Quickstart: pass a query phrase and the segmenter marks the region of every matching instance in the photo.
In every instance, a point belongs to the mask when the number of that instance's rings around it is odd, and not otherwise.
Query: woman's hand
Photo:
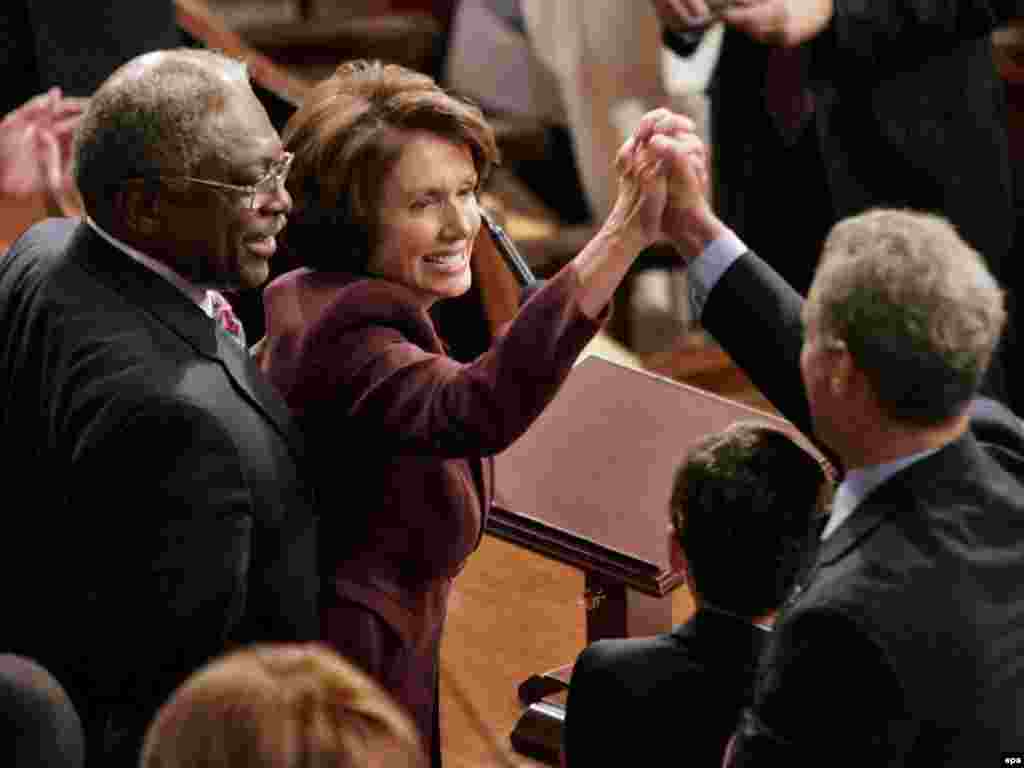
[[[581,281],[580,306],[585,314],[595,318],[610,300],[623,277],[641,251],[653,243],[667,239],[675,245],[684,259],[699,251],[697,239],[714,235],[713,227],[722,225],[714,217],[707,202],[708,178],[705,144],[696,136],[694,122],[665,108],[644,115],[634,136],[622,146],[615,161],[620,176],[619,193],[614,208],[599,233],[574,260]],[[709,224],[704,229],[694,222]]]
[[[688,217],[696,210],[708,208],[709,181],[707,148],[696,134],[696,126],[690,118],[659,108],[645,115],[634,134],[620,150],[615,163],[620,175],[619,196],[606,228],[635,235],[645,246],[661,240],[677,240],[681,217]]]
[[[604,231],[627,239],[641,250],[663,238],[662,221],[668,196],[667,180],[662,161],[649,151],[647,147],[632,138],[621,147],[616,160],[616,165],[619,175],[617,200],[604,226]]]

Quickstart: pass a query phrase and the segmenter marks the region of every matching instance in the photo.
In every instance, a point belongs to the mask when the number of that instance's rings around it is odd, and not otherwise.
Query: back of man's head
[[[81,768],[84,764],[84,735],[80,719],[66,692],[48,671],[32,660],[11,654],[2,654],[0,658],[0,754],[4,758],[0,763],[11,768]]]
[[[977,390],[990,361],[1006,320],[1002,291],[977,252],[967,245],[948,221],[935,215],[907,211],[874,210],[846,219],[835,226],[829,236],[804,309],[804,326],[845,345],[857,366],[869,379],[880,408],[894,421],[925,426],[939,424],[959,414]]]
[[[75,151],[75,177],[88,213],[101,219],[112,190],[127,179],[148,178],[164,174],[174,176],[191,175],[207,153],[215,150],[207,139],[207,126],[224,108],[227,89],[249,83],[245,64],[212,51],[185,48],[147,53],[134,58],[115,71],[93,95],[76,132]]]
[[[739,422],[722,432],[706,437],[690,449],[676,473],[670,504],[671,520],[699,602],[750,618],[768,615],[780,606],[814,549],[816,538],[815,522],[829,479],[821,463],[780,430],[758,422]]]

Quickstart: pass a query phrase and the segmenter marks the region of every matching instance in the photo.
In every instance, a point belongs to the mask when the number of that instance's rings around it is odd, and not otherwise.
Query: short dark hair
[[[212,51],[184,48],[147,53],[131,60],[115,71],[93,95],[76,131],[75,148],[75,177],[87,211],[97,217],[107,204],[110,190],[127,179],[162,175],[189,175],[216,147],[210,145],[207,135],[210,118],[222,112],[226,93],[236,82],[248,87],[248,73],[244,63]]]
[[[702,601],[745,617],[763,616],[781,605],[814,548],[816,530],[815,522],[829,478],[822,464],[787,435],[773,427],[757,422],[738,422],[722,432],[708,436],[692,447],[677,470],[670,502],[670,517],[679,543],[686,558],[695,589]]]
[[[445,92],[430,76],[397,65],[359,59],[341,65],[334,74],[317,85],[285,126],[282,137],[287,149],[296,155],[286,184],[295,204],[284,238],[294,260],[316,268],[364,272],[378,225],[378,212],[383,182],[402,153],[401,131],[424,130],[469,147],[481,186],[500,157],[494,132],[477,106]]]

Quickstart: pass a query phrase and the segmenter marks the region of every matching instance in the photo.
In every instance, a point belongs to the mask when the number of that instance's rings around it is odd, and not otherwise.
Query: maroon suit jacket
[[[341,599],[362,605],[385,621],[401,638],[409,653],[431,669],[415,669],[415,677],[431,685],[450,581],[479,543],[492,497],[493,464],[489,457],[505,449],[530,426],[561,385],[579,354],[601,325],[580,312],[576,298],[579,282],[571,264],[535,293],[485,353],[467,365],[448,357],[429,314],[416,305],[415,295],[402,285],[381,279],[301,269],[282,275],[265,290],[267,339],[260,363],[286,399],[306,433],[322,518],[321,546],[325,577]],[[416,714],[427,702],[392,685],[392,692]]]

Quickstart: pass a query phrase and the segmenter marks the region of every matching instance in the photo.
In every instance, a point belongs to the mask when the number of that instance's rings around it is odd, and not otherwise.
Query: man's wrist
[[[707,206],[688,209],[678,214],[671,223],[671,235],[673,243],[686,264],[700,256],[709,245],[728,231],[725,226]]]

